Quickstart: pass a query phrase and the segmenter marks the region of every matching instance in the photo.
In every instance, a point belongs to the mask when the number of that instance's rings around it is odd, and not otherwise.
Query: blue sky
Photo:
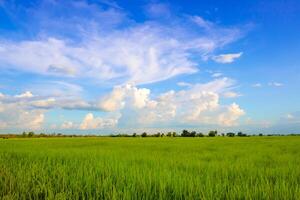
[[[100,133],[176,131],[185,128],[205,132],[211,129],[216,129],[222,132],[231,131],[243,131],[249,133],[300,133],[300,127],[300,53],[300,4],[298,0],[249,1],[122,1],[95,0],[65,1],[52,0],[36,1],[20,1],[0,0],[0,132],[19,132],[25,130],[71,133]]]

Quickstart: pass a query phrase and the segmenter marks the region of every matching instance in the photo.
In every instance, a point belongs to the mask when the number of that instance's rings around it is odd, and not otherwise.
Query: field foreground
[[[44,138],[0,140],[0,199],[300,199],[300,137],[287,137],[250,137],[240,138],[236,137],[198,138]]]

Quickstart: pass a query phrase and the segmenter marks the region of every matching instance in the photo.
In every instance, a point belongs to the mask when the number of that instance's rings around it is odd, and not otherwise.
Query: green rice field
[[[172,138],[114,138],[108,137],[86,138],[30,138],[0,139],[0,199],[119,199],[240,199],[300,199],[300,137],[287,136],[277,137],[260,137],[222,137],[184,138],[180,137]]]

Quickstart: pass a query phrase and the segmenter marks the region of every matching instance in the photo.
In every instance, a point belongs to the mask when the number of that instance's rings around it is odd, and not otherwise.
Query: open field
[[[0,139],[0,198],[5,199],[139,199],[300,199],[300,137],[253,137],[179,138],[60,138]]]

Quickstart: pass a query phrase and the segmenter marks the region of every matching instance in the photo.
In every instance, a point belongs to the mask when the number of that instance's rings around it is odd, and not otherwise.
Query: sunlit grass
[[[296,199],[300,197],[300,137],[262,137],[228,138],[218,137],[216,138],[41,138],[0,140],[0,196],[4,199],[138,199]]]

